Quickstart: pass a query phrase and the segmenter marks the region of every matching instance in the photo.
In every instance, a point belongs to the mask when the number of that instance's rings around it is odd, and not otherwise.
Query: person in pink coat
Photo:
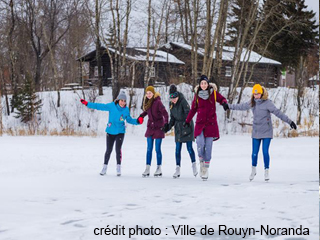
[[[189,125],[193,117],[197,112],[197,117],[195,126],[194,135],[196,139],[198,153],[200,164],[200,177],[204,180],[208,180],[208,169],[210,165],[211,156],[212,152],[212,147],[213,141],[219,140],[219,130],[217,121],[216,108],[216,102],[218,102],[222,105],[227,104],[227,100],[219,93],[217,92],[217,88],[215,84],[209,83],[208,76],[202,75],[200,79],[199,85],[195,86],[195,94],[194,99],[192,103],[191,109],[183,126]]]

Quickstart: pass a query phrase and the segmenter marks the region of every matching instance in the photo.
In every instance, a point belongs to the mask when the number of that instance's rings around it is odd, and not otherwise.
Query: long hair
[[[251,107],[254,107],[256,104],[255,100],[253,99],[255,99],[253,94],[252,93],[251,100]],[[264,89],[263,92],[261,95],[260,99],[262,99],[264,93]]]

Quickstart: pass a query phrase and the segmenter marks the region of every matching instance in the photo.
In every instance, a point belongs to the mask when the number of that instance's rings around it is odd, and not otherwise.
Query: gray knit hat
[[[125,100],[126,102],[127,98],[126,95],[124,91],[121,91],[117,97],[117,100]]]

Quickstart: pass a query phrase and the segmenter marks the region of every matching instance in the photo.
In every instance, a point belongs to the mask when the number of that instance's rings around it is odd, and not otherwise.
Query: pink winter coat
[[[197,115],[194,134],[195,138],[200,135],[203,130],[204,133],[204,137],[213,137],[214,141],[219,139],[219,130],[217,121],[216,110],[216,102],[220,102],[220,106],[223,102],[227,103],[227,101],[221,94],[216,91],[217,89],[216,85],[212,83],[208,86],[214,90],[207,100],[205,100],[195,95],[194,99],[192,103],[191,109],[187,117],[186,122],[189,123],[192,119],[197,112]],[[195,92],[197,92],[199,85],[195,87]],[[214,91],[216,94],[216,101],[215,100],[215,96]]]

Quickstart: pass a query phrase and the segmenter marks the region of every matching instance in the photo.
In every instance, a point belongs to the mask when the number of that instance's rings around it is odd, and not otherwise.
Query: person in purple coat
[[[157,168],[154,174],[155,177],[162,176],[162,169],[161,171],[162,159],[161,146],[162,140],[165,136],[164,132],[161,130],[164,126],[164,125],[168,123],[168,114],[164,106],[161,101],[160,94],[156,92],[153,86],[148,86],[146,89],[146,94],[144,98],[143,104],[143,108],[144,112],[139,116],[138,121],[142,123],[144,116],[148,115],[147,129],[145,135],[147,139],[146,169],[141,176],[146,177],[150,175],[150,169],[152,157],[153,146],[155,140],[155,147],[157,159]]]
[[[200,164],[200,177],[204,180],[208,180],[208,169],[210,165],[211,156],[212,152],[212,147],[213,141],[219,140],[219,132],[217,120],[216,109],[216,102],[218,102],[222,105],[228,102],[221,94],[217,92],[217,88],[215,84],[209,83],[208,76],[202,75],[200,79],[199,85],[195,87],[195,94],[194,99],[192,103],[191,109],[183,126],[188,126],[196,113],[197,113],[197,117],[195,127],[194,135],[196,139],[198,153]]]

